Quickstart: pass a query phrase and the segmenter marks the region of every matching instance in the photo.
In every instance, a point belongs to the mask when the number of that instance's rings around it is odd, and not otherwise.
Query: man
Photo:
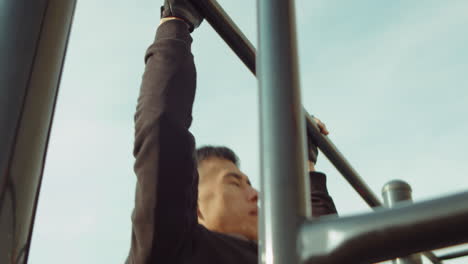
[[[146,65],[135,115],[135,136],[134,155],[136,159],[134,169],[137,176],[135,207],[132,217],[132,237],[130,254],[126,263],[138,264],[149,263],[234,264],[257,264],[257,207],[258,193],[251,185],[247,176],[240,171],[236,155],[229,148],[208,146],[195,150],[195,140],[189,130],[196,85],[195,67],[190,48],[192,40],[190,34],[201,22],[203,18],[192,6],[183,0],[166,0],[162,13],[162,20],[157,32],[155,42],[148,48],[145,58]],[[337,213],[334,204],[326,189],[325,175],[314,171],[313,162],[310,162],[311,194],[314,216]],[[322,123],[322,132],[328,133]]]

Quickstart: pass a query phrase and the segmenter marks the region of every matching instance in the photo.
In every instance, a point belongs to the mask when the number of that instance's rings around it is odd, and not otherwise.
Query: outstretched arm
[[[184,253],[189,246],[191,233],[197,224],[196,212],[198,176],[194,159],[195,142],[192,134],[188,131],[192,120],[192,109],[196,85],[196,73],[192,54],[190,49],[192,40],[186,23],[179,20],[173,20],[163,23],[158,29],[155,41],[147,50],[145,58],[146,65],[135,115],[134,169],[137,179],[135,206],[132,216],[132,233],[131,250],[128,263],[183,263]]]
[[[317,146],[309,144],[308,146],[309,162],[308,162],[310,182],[310,195],[312,210],[312,217],[318,217],[333,214],[338,214],[333,200],[331,196],[329,195],[326,182],[326,176],[324,173],[316,172],[315,168],[315,164],[317,159],[318,153]],[[330,134],[324,123],[320,120],[314,117],[315,120],[322,134],[326,135]]]

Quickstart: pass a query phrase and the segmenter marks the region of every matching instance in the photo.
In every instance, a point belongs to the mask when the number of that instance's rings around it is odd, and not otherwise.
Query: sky
[[[374,192],[379,195],[384,184],[395,179],[404,180],[412,186],[414,201],[422,201],[468,190],[468,170],[465,160],[468,153],[468,80],[466,76],[468,37],[466,30],[468,23],[468,0],[389,1],[361,0],[349,1],[327,0],[297,0],[296,4],[302,102],[305,108],[323,121],[331,132],[329,137],[347,158]],[[123,263],[129,250],[136,178],[133,172],[133,118],[143,70],[145,49],[152,43],[159,20],[159,7],[162,1],[78,0],[51,136],[29,259],[30,264],[60,263],[79,264]],[[260,170],[258,100],[257,84],[254,77],[205,21],[193,34],[193,49],[198,75],[192,127],[198,146],[209,144],[229,146],[240,156],[242,169],[251,179],[254,186],[258,188]],[[316,168],[327,174],[328,187],[341,216],[371,211],[364,202],[321,153]],[[218,0],[252,42],[256,44],[256,2],[249,0]],[[463,258],[446,263],[462,264]],[[437,252],[452,252],[453,248]]]

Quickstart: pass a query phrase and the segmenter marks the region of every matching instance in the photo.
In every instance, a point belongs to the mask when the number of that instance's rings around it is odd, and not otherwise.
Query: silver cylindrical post
[[[259,39],[258,60],[258,77],[260,90],[261,156],[261,189],[260,238],[260,250],[259,259],[261,263],[276,264],[298,264],[299,260],[297,244],[298,230],[300,225],[308,213],[305,185],[305,127],[304,116],[300,96],[295,26],[294,5],[292,0],[259,0],[258,5]]]
[[[385,206],[391,208],[395,207],[398,203],[405,202],[412,202],[412,191],[411,186],[407,183],[401,180],[395,180],[388,183],[383,187],[382,191],[382,195],[384,200]],[[421,254],[414,254],[403,258],[399,258],[391,261],[395,264],[422,264]]]

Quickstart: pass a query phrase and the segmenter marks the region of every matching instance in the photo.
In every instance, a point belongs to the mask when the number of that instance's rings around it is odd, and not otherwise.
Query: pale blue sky
[[[389,1],[361,0],[349,1],[327,0],[299,0],[297,8],[303,102],[306,108],[324,121],[331,132],[330,137],[377,194],[386,182],[397,178],[407,180],[413,187],[415,200],[423,200],[468,189],[466,158],[468,154],[468,85],[466,70],[468,63],[468,15],[468,0]],[[81,264],[122,263],[128,252],[130,237],[130,215],[133,206],[135,179],[132,169],[133,119],[142,72],[144,51],[152,42],[159,18],[160,1],[149,0],[129,1],[103,1],[79,0],[76,12],[53,128],[30,255],[30,264],[60,263]],[[258,99],[255,79],[206,22],[194,34],[194,52],[198,74],[198,85],[192,130],[199,144],[224,144],[234,149],[241,157],[241,167],[258,187],[259,180],[258,125]],[[346,215],[370,210],[321,154],[317,168],[327,173],[329,189],[341,214]],[[219,0],[221,4],[239,25],[252,42],[256,42],[255,0]],[[463,263],[458,260],[447,263]]]

